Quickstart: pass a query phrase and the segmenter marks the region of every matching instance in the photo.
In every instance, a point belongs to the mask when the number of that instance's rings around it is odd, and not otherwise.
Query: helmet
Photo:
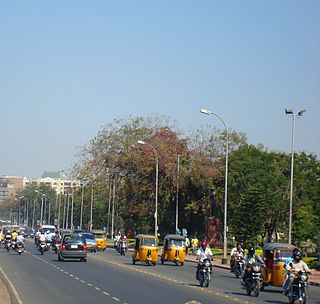
[[[203,240],[201,243],[201,246],[202,248],[207,247],[207,241]]]
[[[298,262],[299,261],[302,259],[302,254],[300,250],[298,249],[294,249],[293,252],[293,259]]]
[[[252,246],[251,245],[248,249],[249,256],[250,255],[254,255],[255,253],[255,248]]]

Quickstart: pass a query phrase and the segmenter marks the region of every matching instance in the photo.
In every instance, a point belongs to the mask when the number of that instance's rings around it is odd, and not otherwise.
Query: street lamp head
[[[138,140],[137,143],[140,144],[145,145],[145,142],[141,140]]]
[[[294,114],[293,113],[292,109],[285,109],[285,114],[290,115]]]
[[[303,113],[307,111],[305,110],[305,109],[298,112],[298,116],[302,116]]]
[[[204,114],[208,115],[212,114],[210,113],[212,112],[206,109],[201,109],[200,112]]]

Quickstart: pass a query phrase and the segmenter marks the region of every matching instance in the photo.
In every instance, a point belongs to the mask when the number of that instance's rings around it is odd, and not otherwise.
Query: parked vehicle
[[[186,238],[184,236],[173,234],[169,234],[164,237],[164,244],[161,257],[161,264],[164,264],[165,261],[169,261],[172,262],[177,265],[180,263],[180,265],[183,265],[185,260],[186,252],[186,246],[185,242]]]
[[[263,248],[263,259],[266,265],[266,268],[262,269],[263,275],[263,281],[261,287],[261,291],[265,287],[270,285],[279,287],[283,285],[285,274],[286,276],[286,271],[284,271],[284,263],[287,258],[292,256],[292,252],[296,247],[292,245],[285,243],[266,243]]]
[[[307,297],[306,290],[308,282],[308,277],[307,273],[303,271],[299,271],[299,272],[294,273],[294,278],[293,282],[290,287],[288,294],[288,297],[289,303],[295,303],[296,300],[300,304],[305,304],[307,301]]]
[[[203,262],[199,263],[199,272],[198,279],[201,287],[206,286],[204,287],[208,287],[211,279],[212,273],[212,264],[210,259],[204,259]]]
[[[85,262],[87,261],[87,246],[85,237],[81,235],[77,234],[65,234],[62,240],[58,250],[58,261],[62,261],[65,259],[80,259],[80,261]]]
[[[132,256],[132,263],[134,264],[138,261],[144,262],[148,265],[153,264],[151,265],[156,265],[156,264],[158,257],[158,240],[155,236],[151,235],[143,235],[141,234],[136,236],[135,241],[135,247],[134,252]]]
[[[255,264],[247,263],[245,267],[244,282],[244,286],[248,295],[251,295],[252,291],[254,295],[253,296],[258,297],[260,292],[260,288],[262,281],[261,267],[259,264]]]

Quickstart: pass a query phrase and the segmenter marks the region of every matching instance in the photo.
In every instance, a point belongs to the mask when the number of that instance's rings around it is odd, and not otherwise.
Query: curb
[[[1,267],[0,268],[0,279],[2,280],[6,287],[8,291],[10,298],[11,304],[23,304],[23,302],[21,300],[19,295],[12,282],[5,273]]]

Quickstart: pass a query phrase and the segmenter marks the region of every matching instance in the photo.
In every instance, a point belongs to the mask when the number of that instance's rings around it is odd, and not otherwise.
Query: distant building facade
[[[10,176],[3,176],[5,177],[0,177],[0,201],[2,201],[10,197],[15,195],[18,192],[24,188],[24,184],[27,180],[28,179],[24,177]]]
[[[8,176],[0,177],[0,202],[14,195],[18,192],[22,190],[29,185],[33,185],[40,186],[41,184],[45,184],[53,189],[59,194],[70,193],[71,191],[80,187],[80,181],[65,178],[58,172],[53,172],[45,171],[40,178],[31,178],[12,176]]]

